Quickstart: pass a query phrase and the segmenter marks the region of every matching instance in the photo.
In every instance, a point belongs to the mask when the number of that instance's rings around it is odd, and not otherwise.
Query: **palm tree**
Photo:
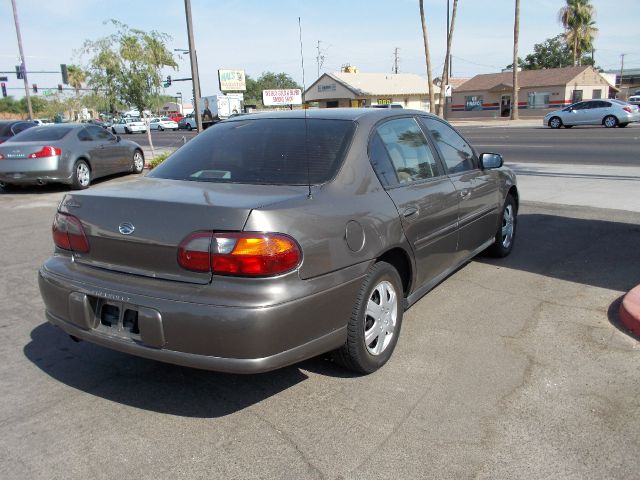
[[[518,53],[519,31],[520,0],[515,0],[515,9],[514,32],[513,62],[513,88],[511,106],[511,120],[518,120],[519,116],[518,105]]]
[[[446,87],[449,82],[449,64],[452,41],[455,22],[457,9],[458,0],[454,0],[450,28],[447,37],[447,43],[446,54],[443,72],[441,79],[440,90],[440,102],[438,106],[438,116],[446,109]],[[443,88],[445,90],[443,96]]]
[[[425,52],[425,57],[427,68],[427,75],[430,107],[429,108],[431,113],[434,113],[435,109],[435,101],[433,87],[431,64],[429,47],[428,42],[428,36],[427,27],[425,19],[424,10],[423,0],[419,0],[420,13],[422,26],[424,46]]]
[[[566,0],[566,5],[559,10],[558,17],[565,30],[565,42],[572,47],[574,65],[581,65],[582,52],[591,50],[593,41],[598,30],[593,19],[595,11],[589,0]]]
[[[76,65],[68,65],[67,69],[68,73],[68,79],[69,85],[75,89],[76,95],[78,95],[79,91],[86,79],[86,72],[80,67]]]

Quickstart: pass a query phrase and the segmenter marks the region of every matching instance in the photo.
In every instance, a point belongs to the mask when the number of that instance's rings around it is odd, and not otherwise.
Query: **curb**
[[[640,284],[627,293],[623,299],[619,311],[620,319],[623,325],[637,336],[640,337]]]

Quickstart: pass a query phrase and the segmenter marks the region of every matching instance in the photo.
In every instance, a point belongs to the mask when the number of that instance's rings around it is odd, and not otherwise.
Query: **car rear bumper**
[[[136,133],[136,132],[145,133],[147,130],[146,126],[129,125],[125,128],[127,129],[131,132]]]
[[[330,274],[319,281],[310,281],[306,296],[299,298],[285,298],[278,304],[255,307],[217,305],[156,297],[127,292],[126,288],[117,289],[73,280],[52,272],[46,264],[39,270],[39,283],[48,321],[74,337],[127,353],[156,360],[197,368],[234,373],[258,373],[286,366],[337,348],[346,341],[346,326],[368,265],[350,267],[347,277],[343,273]],[[126,311],[134,311],[138,329],[130,329],[133,314]],[[107,320],[113,320],[112,326],[104,325]],[[172,282],[156,280],[159,285]],[[115,308],[119,315],[116,322]]]
[[[0,161],[0,181],[5,183],[16,184],[32,184],[44,182],[65,182],[69,183],[71,178],[71,173],[64,171],[59,167],[61,163],[58,157],[46,157],[48,158],[32,159],[6,160]]]

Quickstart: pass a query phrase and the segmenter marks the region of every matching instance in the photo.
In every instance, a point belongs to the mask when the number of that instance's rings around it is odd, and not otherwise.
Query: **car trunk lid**
[[[303,195],[305,188],[239,184],[225,184],[145,178],[104,188],[93,188],[89,191],[68,194],[60,204],[60,211],[79,218],[88,239],[90,248],[89,253],[75,253],[75,261],[95,267],[137,275],[186,282],[205,284],[211,281],[211,273],[194,272],[183,269],[178,265],[177,257],[179,244],[190,234],[197,231],[241,231],[252,209]]]

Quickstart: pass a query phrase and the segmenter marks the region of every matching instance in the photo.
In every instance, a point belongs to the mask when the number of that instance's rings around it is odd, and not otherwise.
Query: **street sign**
[[[8,77],[6,76],[0,76],[0,82],[6,82],[8,81]]]
[[[263,102],[265,106],[290,105],[302,105],[302,93],[300,89],[275,89],[273,90],[263,90]]]
[[[451,97],[452,95],[452,85],[445,85],[445,97]]]

